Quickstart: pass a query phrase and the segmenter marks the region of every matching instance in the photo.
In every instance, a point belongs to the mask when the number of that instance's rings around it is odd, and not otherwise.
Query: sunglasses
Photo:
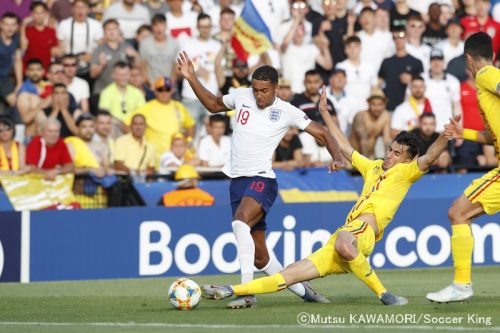
[[[293,10],[294,9],[303,9],[307,8],[307,5],[305,3],[301,2],[297,2],[292,5]]]
[[[62,67],[76,67],[77,64],[75,63],[67,63],[62,65],[64,66]]]
[[[158,88],[160,89],[156,89],[156,92],[160,93],[165,92],[170,92],[171,90],[171,88]]]

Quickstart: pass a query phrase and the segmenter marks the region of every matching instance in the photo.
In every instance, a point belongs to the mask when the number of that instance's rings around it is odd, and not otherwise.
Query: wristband
[[[475,130],[469,129],[464,129],[463,134],[463,139],[471,141],[478,141],[478,136],[479,132]]]

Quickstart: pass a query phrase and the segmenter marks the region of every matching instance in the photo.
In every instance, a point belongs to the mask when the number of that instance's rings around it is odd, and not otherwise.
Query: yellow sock
[[[379,297],[383,294],[386,290],[377,276],[375,272],[370,265],[364,256],[360,251],[356,258],[351,261],[347,261],[352,272],[354,274],[361,280]]]
[[[454,282],[464,284],[471,283],[471,264],[474,241],[472,234],[470,224],[459,224],[457,225],[452,225],[452,234],[451,241],[452,255],[455,272],[454,278]]]
[[[242,284],[231,286],[233,288],[234,294],[238,296],[243,295],[270,293],[282,290],[286,288],[286,284],[285,280],[281,274],[278,273],[274,275],[253,280],[249,282]]]

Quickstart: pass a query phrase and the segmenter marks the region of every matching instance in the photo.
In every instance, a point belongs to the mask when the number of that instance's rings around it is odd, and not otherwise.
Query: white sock
[[[262,270],[266,275],[270,276],[278,273],[282,271],[284,268],[280,263],[274,256],[270,256],[270,259],[268,263]],[[305,289],[302,283],[297,283],[295,284],[287,287],[288,289],[297,295],[297,296],[302,297],[305,295]]]
[[[238,259],[240,263],[241,275],[241,283],[245,283],[253,280],[254,268],[255,247],[253,239],[250,233],[251,229],[248,225],[241,221],[236,220],[232,222],[232,226],[233,232],[236,238],[237,244],[237,251]]]

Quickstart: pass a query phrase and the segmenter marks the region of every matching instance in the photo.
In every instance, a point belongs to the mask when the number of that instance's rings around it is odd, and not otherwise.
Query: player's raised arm
[[[222,97],[216,96],[206,89],[203,85],[199,80],[196,75],[193,64],[191,60],[185,51],[182,51],[179,55],[177,59],[178,67],[180,74],[186,79],[196,95],[202,104],[206,107],[209,112],[213,113],[224,112],[229,110],[223,102]]]
[[[348,140],[339,128],[333,119],[328,111],[327,106],[326,88],[327,87],[323,86],[322,92],[319,105],[319,109],[322,117],[328,129],[332,135],[337,141],[341,152],[345,159],[352,163],[352,155],[354,148],[350,144]]]
[[[449,138],[445,134],[446,131],[439,135],[439,136],[434,142],[428,149],[426,153],[418,158],[417,162],[418,166],[421,171],[427,171],[430,167],[437,159],[440,155],[447,147]],[[457,123],[460,121],[461,116],[458,115],[453,119],[450,118],[450,122],[447,126],[448,126],[454,122]]]
[[[488,130],[478,131],[470,129],[465,129],[460,125],[459,121],[459,117],[458,120],[454,119],[450,119],[450,123],[445,126],[444,134],[448,139],[452,138],[455,139],[462,139],[466,140],[473,141],[485,144],[493,144],[493,138]]]

